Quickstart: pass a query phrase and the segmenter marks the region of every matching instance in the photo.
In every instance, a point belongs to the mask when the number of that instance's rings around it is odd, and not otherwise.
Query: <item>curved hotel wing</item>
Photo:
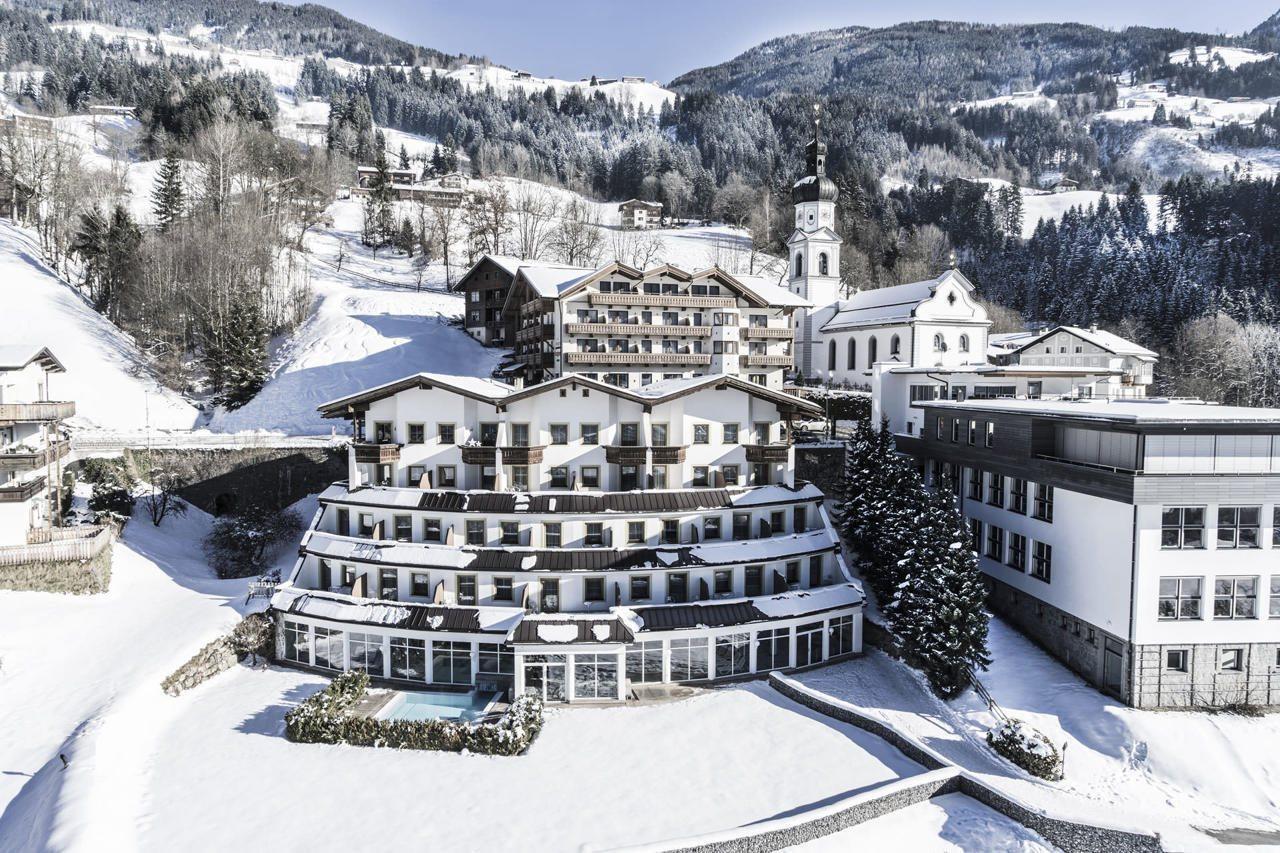
[[[522,389],[483,379],[419,374],[324,405],[323,413],[353,422],[348,480],[325,491],[292,575],[271,601],[279,617],[279,658],[323,670],[363,669],[375,677],[406,683],[540,691],[548,701],[620,701],[637,685],[653,682],[703,682],[816,663],[860,651],[862,592],[850,578],[818,488],[795,480],[790,421],[817,415],[815,406],[789,394],[722,375],[665,381],[630,390],[572,375]]]

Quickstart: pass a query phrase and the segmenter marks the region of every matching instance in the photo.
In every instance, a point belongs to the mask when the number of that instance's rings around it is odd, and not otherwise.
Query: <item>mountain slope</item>
[[[1250,32],[1250,36],[1255,37],[1259,37],[1280,38],[1280,10],[1279,10],[1256,27]]]
[[[124,430],[142,429],[148,421],[153,428],[172,429],[193,427],[199,412],[175,392],[159,384],[147,371],[144,360],[132,340],[89,306],[83,299],[40,260],[40,253],[27,233],[0,221],[0,305],[4,306],[3,342],[10,344],[36,344],[49,347],[66,367],[66,373],[52,377],[52,397],[77,402],[76,425]]]
[[[1162,62],[1168,52],[1191,43],[1212,43],[1209,37],[1165,29],[1131,28],[1117,32],[1080,24],[991,25],[925,20],[878,29],[851,27],[782,37],[762,43],[726,63],[690,71],[668,84],[679,92],[706,90],[759,97],[796,91],[827,95],[867,91],[911,103],[923,96],[931,100],[970,100],[992,96],[1006,91],[1032,88],[1045,80],[1066,78],[1101,68],[1121,69]]]

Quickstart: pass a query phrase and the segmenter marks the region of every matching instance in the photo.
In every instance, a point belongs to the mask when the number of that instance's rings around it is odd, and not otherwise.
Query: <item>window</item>
[[[1257,577],[1215,578],[1214,591],[1214,619],[1256,618],[1257,614],[1256,605]]]
[[[379,583],[380,597],[384,600],[398,600],[398,574],[396,569],[392,568],[382,568],[379,572]]]
[[[650,578],[645,574],[640,576],[632,576],[630,579],[630,601],[650,600]]]
[[[992,472],[989,476],[987,486],[987,503],[992,506],[998,507],[1002,507],[1004,502],[1004,475]]]
[[[417,465],[412,465],[408,467],[407,479],[408,479],[407,485],[411,487],[420,487],[429,488],[431,484],[422,482],[426,471],[425,466]]]
[[[670,680],[675,681],[687,681],[705,679],[709,674],[709,665],[708,644],[706,638],[689,638],[687,639],[671,639],[670,644]]]
[[[951,424],[951,443],[958,443],[961,423],[960,418],[953,418]]]
[[[619,686],[617,657],[611,654],[591,654],[577,653],[573,657],[574,681],[574,697],[581,699],[596,699],[617,700]]]
[[[1027,511],[1028,483],[1026,479],[1016,478],[1012,481],[1010,490],[1008,508],[1012,512],[1025,515]]]
[[[651,445],[660,447],[668,445],[668,424],[651,424]]]
[[[890,356],[896,356],[900,354],[900,338],[896,333],[891,337],[890,344]]]
[[[553,489],[567,489],[569,486],[569,470],[568,466],[552,466],[549,470],[550,487]]]
[[[760,630],[757,634],[756,659],[756,671],[761,672],[790,666],[790,628],[785,628]]]
[[[984,447],[989,448],[994,447],[995,429],[995,422],[988,421],[985,425]]]
[[[1052,560],[1052,545],[1039,541],[1035,541],[1033,546],[1032,565],[1030,575],[1047,583],[1051,582]]]
[[[676,544],[680,542],[679,527],[679,519],[663,519],[663,527],[662,540],[664,544]]]
[[[481,546],[485,544],[485,527],[483,519],[468,519],[466,522],[467,544],[472,545]]]
[[[316,666],[340,670],[344,668],[344,658],[345,660],[343,633],[339,630],[316,626],[314,630],[314,662]]]
[[[692,485],[696,487],[705,487],[709,485],[709,466],[694,466],[692,470]]]
[[[372,537],[375,526],[374,517],[371,513],[360,513],[358,517],[358,534],[362,537]],[[381,538],[381,532],[378,537]]]
[[[310,665],[310,638],[309,627],[305,624],[286,620],[284,623],[285,659]]]
[[[511,648],[504,645],[487,643],[479,643],[478,672],[493,675],[514,675],[514,654]]]
[[[748,597],[753,597],[763,595],[763,566],[759,565],[749,565],[745,567],[744,582],[744,595]]]
[[[438,488],[456,488],[457,484],[456,466],[446,465],[437,466],[436,484]]]
[[[629,544],[636,544],[645,542],[645,525],[643,521],[629,521],[628,528],[627,540]]]
[[[471,684],[471,644],[466,642],[432,641],[433,662],[433,681],[441,683],[456,684]]]
[[[725,465],[721,466],[721,473],[725,486],[736,486],[740,484],[740,469],[738,465],[735,464],[731,465]]]
[[[704,541],[720,540],[721,536],[721,518],[718,516],[708,516],[703,518],[703,537]]]
[[[824,276],[829,275],[829,270],[828,255],[824,252],[819,254],[819,275]]]
[[[626,656],[626,675],[631,682],[644,683],[662,682],[663,678],[663,643],[659,640],[649,640],[635,643],[627,647]]]
[[[405,515],[397,515],[393,517],[394,535],[395,540],[401,542],[408,542],[412,541],[412,520],[411,516]]]
[[[389,641],[390,647],[390,663],[391,677],[406,680],[423,681],[427,678],[426,667],[425,640],[392,636]]]
[[[549,426],[550,438],[551,445],[566,445],[568,442],[568,424],[552,424]]]
[[[1280,503],[1273,508],[1273,534],[1272,541],[1273,547],[1280,548]]]
[[[967,444],[970,446],[975,446],[978,426],[977,420],[971,419],[968,420],[967,439]]]
[[[457,591],[457,603],[460,605],[474,605],[476,602],[476,576],[459,574],[456,579]]]
[[[823,566],[824,562],[822,554],[810,557],[809,564],[809,583],[810,587],[817,587],[823,585]]]
[[[988,525],[986,541],[986,556],[997,561],[1003,560],[1004,554],[1004,539],[1005,531],[1001,528],[995,525]]]
[[[501,540],[502,545],[520,545],[519,525],[518,522],[512,521],[500,521]]]
[[[936,432],[935,436],[936,440],[941,441],[944,439],[945,420],[945,416],[938,416],[936,423]]]
[[[1026,570],[1026,547],[1027,541],[1025,536],[1014,532],[1010,532],[1009,539],[1009,546],[1007,564],[1009,567],[1021,572]]]
[[[1162,515],[1161,547],[1165,549],[1200,549],[1205,547],[1204,532],[1204,517],[1205,511],[1203,507],[1164,507]]]
[[[803,265],[802,254],[796,253],[794,260],[794,272],[793,277],[798,278],[803,275]]]
[[[495,422],[479,423],[479,442],[481,446],[492,447],[497,445],[498,429],[498,424]]]
[[[958,348],[959,352],[968,353],[970,348],[969,343],[969,338],[967,334],[963,334],[959,336]]]
[[[822,622],[817,622],[796,625],[796,667],[803,667],[822,662]]]
[[[848,615],[832,618],[828,624],[828,650],[830,658],[851,653],[853,652],[853,617]]]
[[[440,423],[436,425],[439,442],[445,445],[451,445],[456,443],[455,438],[455,425],[450,423]]]
[[[394,443],[394,425],[390,422],[374,422],[375,442],[381,444],[385,444]]]
[[[713,574],[713,590],[715,595],[720,596],[728,596],[732,594],[733,590],[733,576],[731,570],[716,570]]]
[[[967,495],[968,499],[981,500],[983,487],[983,472],[977,468],[970,468],[969,473]]]
[[[741,512],[732,514],[732,536],[735,541],[740,541],[750,539],[751,513]]]
[[[945,351],[945,344],[943,336],[940,334],[935,334],[933,337],[933,350],[936,352],[940,352]]]
[[[1270,587],[1269,614],[1271,618],[1280,618],[1280,575],[1270,577]],[[1278,666],[1280,666],[1280,658],[1278,658]],[[1277,654],[1280,655],[1280,649]]]
[[[365,672],[376,677],[382,677],[384,668],[383,637],[379,635],[358,633],[352,632],[349,637],[350,643],[350,669]]]
[[[425,443],[425,426],[420,423],[411,423],[407,425],[408,439],[408,444],[421,444]]]
[[[775,536],[785,534],[785,512],[781,510],[773,510],[770,515],[768,531],[769,529],[769,535]],[[764,523],[762,518],[762,536]]]
[[[636,423],[622,423],[620,426],[619,445],[627,447],[634,447],[639,445],[639,425]]]
[[[807,508],[802,505],[793,507],[793,533],[802,533],[806,531],[807,527]]]
[[[582,424],[580,428],[581,434],[581,440],[584,445],[598,445],[598,425],[594,424]]]
[[[873,365],[878,359],[878,343],[876,338],[873,336],[869,338],[868,345],[868,361],[869,365]]]
[[[429,574],[416,572],[411,574],[411,595],[415,597],[430,597],[432,594]]]
[[[561,547],[562,541],[561,535],[562,529],[560,522],[548,522],[544,524],[544,542],[546,547],[553,548]]]
[[[709,444],[709,424],[702,423],[693,425],[693,444]]]
[[[856,369],[856,339],[852,337],[847,341],[847,369],[851,371]]]
[[[1261,508],[1256,506],[1236,507],[1220,506],[1218,510],[1217,549],[1251,549],[1260,547],[1259,533]]]
[[[1192,619],[1201,619],[1202,578],[1160,578],[1159,585],[1158,617],[1163,620]]]
[[[1238,672],[1243,671],[1244,650],[1241,648],[1222,649],[1219,660],[1219,669],[1223,671],[1231,671]]]
[[[742,633],[715,637],[715,677],[720,678],[731,677],[750,673],[750,634]]]
[[[980,553],[982,549],[983,523],[981,520],[974,518],[969,518],[970,538],[970,549],[976,553]]]
[[[723,444],[737,444],[739,441],[739,424],[725,424],[723,427]]]
[[[604,545],[603,522],[586,522],[585,528],[584,545],[592,547]]]
[[[1035,492],[1033,514],[1034,518],[1047,522],[1053,522],[1053,509],[1054,491],[1053,486],[1037,483]]]
[[[605,601],[605,579],[602,577],[589,577],[584,579],[584,601],[597,603]]]
[[[580,469],[582,486],[588,489],[598,489],[600,484],[599,475],[599,466],[584,466]]]

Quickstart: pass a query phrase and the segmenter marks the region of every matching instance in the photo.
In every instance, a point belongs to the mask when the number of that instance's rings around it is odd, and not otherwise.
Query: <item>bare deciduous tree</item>
[[[551,236],[550,247],[561,262],[571,266],[589,267],[598,264],[604,245],[604,233],[600,225],[599,215],[591,203],[582,198],[574,197],[563,208],[560,221]]]
[[[513,196],[512,217],[517,255],[522,259],[535,260],[541,258],[546,249],[554,228],[554,219],[559,208],[559,203],[554,193],[548,188],[539,184],[523,183]]]

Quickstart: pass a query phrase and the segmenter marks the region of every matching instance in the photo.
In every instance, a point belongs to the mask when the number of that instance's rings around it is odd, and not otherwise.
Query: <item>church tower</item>
[[[838,197],[838,187],[825,175],[826,145],[821,139],[819,109],[815,103],[814,137],[807,147],[807,172],[793,187],[792,193],[795,212],[795,230],[787,242],[789,253],[788,285],[790,290],[813,303],[814,308],[797,312],[796,367],[807,377],[814,376],[817,341],[814,315],[837,302],[839,297],[839,251],[842,240],[835,231],[835,204]]]

